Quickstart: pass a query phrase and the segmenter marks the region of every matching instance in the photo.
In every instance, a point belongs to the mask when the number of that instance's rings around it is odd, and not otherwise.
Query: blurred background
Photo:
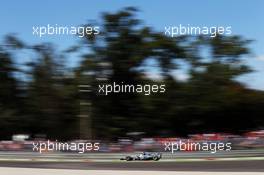
[[[0,32],[0,151],[32,151],[32,142],[50,140],[83,142],[100,141],[100,152],[162,151],[164,142],[188,139],[192,141],[217,141],[232,142],[232,149],[259,149],[263,153],[264,143],[264,56],[263,23],[261,18],[263,14],[263,1],[258,1],[241,3],[234,1],[213,2],[204,0],[202,4],[193,1],[191,6],[186,2],[169,1],[165,2],[157,1],[150,3],[138,1],[114,1],[113,3],[80,1],[63,3],[48,1],[39,6],[32,2],[11,1],[2,3],[0,10],[1,27]],[[181,24],[199,26],[232,26],[232,36],[219,35],[212,37],[205,35],[170,37],[164,35],[164,26]],[[116,93],[105,96],[98,95],[98,85],[114,82],[128,84],[166,84],[166,92],[150,95],[126,93]],[[95,25],[100,27],[100,35],[88,35],[82,38],[77,36],[57,35],[40,37],[32,35],[32,26],[44,26],[48,24],[54,25],[75,26]]]

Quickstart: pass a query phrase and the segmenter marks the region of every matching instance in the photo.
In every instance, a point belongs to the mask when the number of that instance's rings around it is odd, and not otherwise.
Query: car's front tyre
[[[132,157],[128,156],[124,159],[127,161],[132,161],[134,159]]]

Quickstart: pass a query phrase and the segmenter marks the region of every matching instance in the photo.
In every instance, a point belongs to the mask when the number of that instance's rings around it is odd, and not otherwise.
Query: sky
[[[251,88],[264,90],[264,37],[263,39],[264,25],[263,19],[264,17],[264,0],[246,0],[242,1],[236,0],[221,0],[217,1],[207,0],[154,0],[149,1],[135,0],[95,0],[97,1],[81,0],[56,1],[52,0],[38,1],[33,0],[21,1],[10,0],[1,2],[0,11],[0,19],[1,23],[0,30],[0,41],[7,34],[15,34],[25,42],[31,44],[35,44],[43,42],[49,42],[54,43],[59,50],[63,50],[73,45],[78,41],[78,37],[66,35],[62,36],[47,36],[40,38],[32,34],[32,27],[50,24],[54,24],[69,26],[78,26],[87,23],[88,20],[99,20],[103,12],[114,12],[128,6],[133,6],[139,8],[138,18],[142,19],[145,25],[151,26],[158,31],[164,31],[164,27],[170,25],[189,24],[195,26],[232,26],[232,33],[236,35],[241,35],[245,38],[255,40],[250,44],[253,54],[248,57],[246,63],[252,67],[255,71],[240,78],[241,81]],[[79,60],[75,57],[70,59],[68,64],[75,65]],[[179,76],[184,78],[184,75]]]

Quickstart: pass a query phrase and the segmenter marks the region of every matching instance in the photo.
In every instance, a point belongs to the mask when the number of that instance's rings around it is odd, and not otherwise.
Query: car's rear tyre
[[[153,158],[154,161],[158,161],[159,159],[160,158],[156,156],[154,157]]]

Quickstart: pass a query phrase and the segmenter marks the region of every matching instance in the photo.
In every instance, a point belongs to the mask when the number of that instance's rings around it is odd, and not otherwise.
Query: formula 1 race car
[[[161,153],[158,153],[154,152],[156,153],[147,152],[143,152],[143,153],[136,155],[131,156],[127,156],[124,158],[119,159],[122,160],[131,161],[135,161],[139,160],[137,161],[152,160],[157,161],[161,159],[162,157]]]

